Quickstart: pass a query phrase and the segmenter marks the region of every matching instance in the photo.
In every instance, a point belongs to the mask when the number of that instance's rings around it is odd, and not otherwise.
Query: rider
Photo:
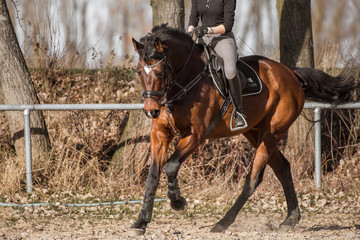
[[[242,96],[241,81],[236,67],[237,57],[237,48],[233,32],[232,34],[232,29],[234,22],[236,4],[236,0],[192,0],[192,5],[189,23],[188,32],[193,32],[197,38],[201,39],[208,45],[212,46],[218,55],[223,58],[224,62],[225,74],[229,84],[231,98],[235,109],[235,125],[234,129],[240,129],[247,126],[246,120],[243,116]],[[201,18],[202,26],[198,26],[199,19]]]

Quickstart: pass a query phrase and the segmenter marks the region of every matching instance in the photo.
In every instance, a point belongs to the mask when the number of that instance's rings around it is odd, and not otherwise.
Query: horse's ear
[[[157,51],[161,53],[164,53],[165,48],[166,50],[166,45],[164,43],[163,44],[159,38],[156,38],[154,44],[154,46],[156,50]]]
[[[136,41],[133,37],[132,39],[132,42],[135,50],[138,54],[139,52],[140,51],[144,49],[144,44],[141,43]]]

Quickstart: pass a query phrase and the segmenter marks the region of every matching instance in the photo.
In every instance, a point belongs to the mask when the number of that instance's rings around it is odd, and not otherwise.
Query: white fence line
[[[25,150],[26,172],[27,192],[32,192],[32,175],[31,142],[30,119],[30,115],[31,111],[56,111],[79,110],[140,110],[143,108],[143,104],[139,103],[140,104],[22,104],[4,105],[0,105],[0,111],[24,111],[24,132]],[[351,103],[340,105],[335,105],[313,102],[309,102],[304,105],[304,109],[314,109],[315,133],[315,183],[317,188],[321,188],[321,113],[321,109],[351,109],[360,108],[360,103]]]

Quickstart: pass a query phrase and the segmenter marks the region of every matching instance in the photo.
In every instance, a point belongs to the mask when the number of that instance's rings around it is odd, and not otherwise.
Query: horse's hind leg
[[[290,168],[290,164],[280,151],[277,149],[273,154],[269,160],[268,165],[274,170],[275,174],[281,183],[283,187],[285,193],[287,204],[288,210],[288,214],[286,220],[280,225],[293,226],[300,220],[300,211],[294,187]]]
[[[264,172],[267,162],[272,151],[270,145],[274,145],[271,140],[269,144],[262,142],[258,148],[255,156],[251,171],[247,176],[242,192],[229,211],[225,214],[224,218],[219,221],[214,227],[211,231],[214,232],[221,232],[226,230],[235,220],[237,215],[245,203],[255,190],[258,185],[262,182]],[[268,136],[268,140],[273,139],[272,136]]]

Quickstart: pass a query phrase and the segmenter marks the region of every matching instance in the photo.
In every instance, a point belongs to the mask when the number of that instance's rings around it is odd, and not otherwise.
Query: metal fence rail
[[[346,104],[336,105],[325,103],[312,102],[308,102],[304,104],[304,109],[314,109],[314,120],[315,134],[314,138],[315,160],[315,182],[316,188],[320,189],[321,187],[321,120],[321,109],[355,109],[360,108],[360,103],[350,103]]]
[[[143,106],[142,102],[137,104],[20,104],[4,105],[0,105],[0,111],[24,111],[28,109],[28,110],[33,111],[44,111],[48,110],[53,111],[79,110],[141,110]]]
[[[0,105],[0,111],[23,111],[24,115],[24,129],[25,151],[26,170],[27,192],[32,192],[32,169],[31,146],[30,116],[31,111],[57,111],[80,110],[140,110],[143,108],[143,104],[139,103],[140,104],[22,104],[4,105]],[[313,102],[305,103],[304,108],[309,109],[314,109],[315,133],[315,183],[317,188],[321,188],[321,113],[321,109],[353,109],[360,108],[360,103],[352,103],[340,105],[335,105]]]
[[[31,142],[31,138],[30,115],[31,111],[41,111],[45,110],[56,111],[79,110],[139,110],[143,108],[143,104],[15,104],[11,105],[0,105],[0,111],[24,111],[24,131],[25,151],[26,173],[26,185],[27,192],[32,192],[32,161]]]

